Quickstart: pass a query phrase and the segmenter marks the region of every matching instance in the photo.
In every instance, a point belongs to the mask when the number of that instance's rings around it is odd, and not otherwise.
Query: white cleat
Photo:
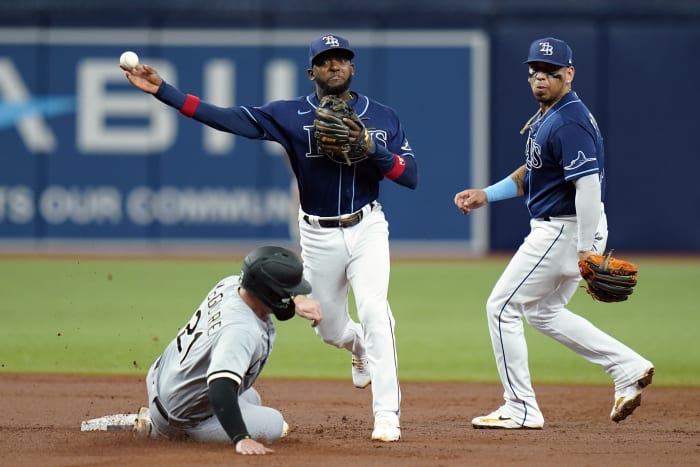
[[[145,437],[150,437],[155,438],[156,436],[153,429],[153,425],[150,414],[150,411],[148,407],[141,407],[137,415],[134,423],[133,430],[137,435]]]
[[[636,408],[640,406],[641,402],[642,390],[647,386],[651,384],[654,373],[654,367],[647,370],[642,378],[636,382],[616,392],[613,407],[610,416],[611,420],[617,423],[625,419],[633,413]]]
[[[282,439],[288,436],[290,429],[290,428],[287,422],[285,421],[283,421],[283,425],[282,432],[280,438],[281,439]]]
[[[400,426],[398,417],[394,414],[387,414],[385,415],[378,415],[375,419],[374,429],[372,433],[371,439],[376,441],[393,442],[400,440],[401,434]]]
[[[138,414],[114,414],[88,420],[81,423],[81,431],[129,431],[133,429]]]
[[[472,424],[475,429],[543,429],[543,422],[519,422],[513,419],[503,411],[503,407],[500,408],[487,415],[478,417],[472,419]]]
[[[354,386],[361,389],[365,388],[370,385],[371,381],[371,376],[370,376],[368,359],[365,357],[357,357],[353,355],[352,358],[352,380]]]

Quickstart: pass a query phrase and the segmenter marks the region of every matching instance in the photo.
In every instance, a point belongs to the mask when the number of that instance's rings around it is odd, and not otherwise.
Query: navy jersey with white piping
[[[576,190],[573,181],[587,175],[598,173],[601,181],[601,201],[604,201],[605,188],[603,139],[593,116],[574,91],[571,91],[546,113],[542,119],[531,126],[526,143],[526,160],[527,172],[523,185],[526,203],[532,218],[540,218],[576,215],[575,198]]]
[[[156,95],[159,100],[178,109],[183,113],[214,128],[250,138],[275,141],[281,144],[287,153],[298,184],[301,208],[308,214],[325,217],[339,216],[357,211],[368,203],[376,200],[379,194],[379,183],[385,177],[410,188],[415,188],[417,181],[417,168],[412,150],[396,113],[390,108],[366,96],[353,92],[349,103],[363,120],[380,152],[390,156],[388,166],[386,157],[381,161],[371,155],[365,160],[350,166],[336,163],[317,151],[313,133],[314,112],[320,101],[314,94],[289,100],[277,100],[258,107],[245,106],[225,108],[203,102],[163,82]]]

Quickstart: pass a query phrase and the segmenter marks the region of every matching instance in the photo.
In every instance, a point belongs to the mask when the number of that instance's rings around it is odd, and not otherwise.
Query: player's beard
[[[540,103],[546,105],[550,105],[556,100],[551,95],[543,96],[534,95],[535,99]]]
[[[324,95],[340,95],[348,90],[352,81],[352,76],[350,76],[341,84],[334,86],[330,86],[327,82],[323,81],[317,77],[314,81],[321,90]]]

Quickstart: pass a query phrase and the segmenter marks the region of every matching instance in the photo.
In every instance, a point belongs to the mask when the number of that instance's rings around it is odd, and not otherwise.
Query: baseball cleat
[[[135,420],[133,427],[133,431],[140,436],[147,437],[156,437],[153,431],[153,426],[152,421],[150,415],[150,410],[146,407],[140,408]]]
[[[616,392],[613,407],[610,416],[611,420],[617,423],[625,419],[633,413],[636,408],[640,406],[642,393],[643,389],[647,386],[651,384],[654,373],[653,367],[646,371],[643,377],[636,382]]]
[[[288,436],[290,428],[286,421],[283,421],[283,425],[282,432],[280,438],[281,439],[286,438],[284,437]]]
[[[118,414],[107,415],[81,422],[81,431],[129,431],[133,429],[138,414],[127,414],[122,413]]]
[[[391,442],[398,441],[401,437],[399,421],[398,417],[394,414],[388,414],[386,415],[378,415],[375,419],[374,429],[372,433],[371,439],[376,441]]]
[[[543,429],[543,423],[520,423],[505,414],[502,406],[500,408],[487,415],[474,418],[472,421],[473,428],[478,429]]]
[[[370,376],[368,359],[365,357],[355,357],[353,354],[352,359],[352,380],[355,387],[362,389],[367,387],[371,382],[371,376]]]

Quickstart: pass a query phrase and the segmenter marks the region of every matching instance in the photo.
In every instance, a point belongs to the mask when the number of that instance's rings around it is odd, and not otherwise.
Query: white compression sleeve
[[[601,212],[601,188],[598,174],[590,174],[573,181],[576,187],[575,204],[577,216],[578,236],[577,251],[587,251],[592,249],[597,228],[599,224]]]

